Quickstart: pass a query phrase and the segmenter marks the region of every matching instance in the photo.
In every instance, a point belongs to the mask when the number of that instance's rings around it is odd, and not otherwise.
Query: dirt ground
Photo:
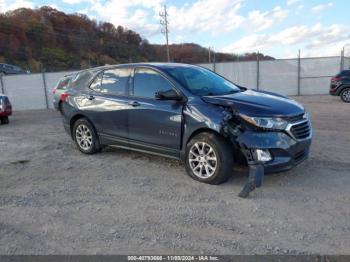
[[[314,137],[310,158],[299,166],[288,172],[266,176],[262,188],[255,191],[248,200],[236,197],[246,180],[247,170],[241,167],[236,168],[231,180],[223,185],[215,186],[199,183],[187,176],[183,165],[179,161],[118,149],[107,148],[100,154],[89,156],[79,153],[63,129],[59,114],[52,111],[37,111],[15,112],[9,126],[0,126],[0,254],[192,254],[350,254],[350,105],[341,102],[338,97],[322,96],[296,97],[311,112],[314,131]]]

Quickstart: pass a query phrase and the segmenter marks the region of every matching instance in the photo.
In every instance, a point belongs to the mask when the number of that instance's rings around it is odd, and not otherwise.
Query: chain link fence
[[[46,73],[28,74],[16,75],[0,76],[0,93],[6,94],[9,98],[13,107],[13,110],[21,110],[44,109],[49,109],[53,108],[52,100],[53,96],[52,91],[59,79],[68,74],[73,72],[56,72],[54,73]]]
[[[341,69],[350,69],[350,57],[338,56],[332,57],[304,58],[271,60],[265,61],[250,61],[232,62],[201,64],[200,65],[214,71],[237,84],[249,88],[275,92],[287,95],[311,95],[328,94],[330,78],[338,73]],[[0,76],[0,92],[8,95],[15,110],[41,109],[45,109],[53,108],[52,101],[52,91],[58,80],[71,72],[42,73],[23,75]]]
[[[266,61],[232,62],[201,64],[200,65],[214,71],[237,84],[241,86],[260,90],[276,92],[287,95],[311,95],[328,94],[330,82],[330,78],[335,75],[341,70],[346,69],[350,69],[350,57],[335,56],[333,57],[303,58],[270,60]]]

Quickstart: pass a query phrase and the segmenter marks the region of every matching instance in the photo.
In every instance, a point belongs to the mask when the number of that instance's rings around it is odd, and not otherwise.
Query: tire
[[[74,123],[72,131],[72,136],[75,143],[77,147],[82,153],[87,154],[93,154],[99,152],[101,149],[100,143],[96,132],[94,127],[93,126],[88,120],[84,118],[80,118]]]
[[[216,134],[207,132],[203,133],[200,133],[190,140],[186,147],[185,162],[186,160],[186,170],[189,176],[198,181],[216,185],[227,181],[231,177],[234,162],[232,145],[222,137]],[[216,157],[216,163],[214,160]]]
[[[340,94],[340,97],[342,101],[346,103],[350,103],[350,88],[346,88],[342,90]]]
[[[2,125],[7,124],[9,124],[9,117],[7,116],[3,117],[1,117],[1,123]]]
[[[58,110],[61,115],[63,115],[62,107],[62,103],[61,100],[58,104]]]

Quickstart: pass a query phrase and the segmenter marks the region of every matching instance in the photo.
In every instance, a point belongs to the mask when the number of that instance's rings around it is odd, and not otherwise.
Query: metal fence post
[[[42,71],[42,75],[44,90],[44,94],[46,105],[46,109],[49,109],[49,103],[47,93],[47,88],[46,81],[45,70]]]
[[[297,84],[297,95],[300,96],[301,80],[301,64],[300,51],[299,49],[298,56],[298,66],[297,71],[298,69],[297,75],[298,79]]]
[[[257,61],[256,59],[257,63],[257,90],[259,90],[260,75],[260,66],[259,51],[257,54]]]
[[[0,75],[0,81],[1,89],[1,93],[5,94],[5,90],[4,86],[3,77],[4,76]]]
[[[214,50],[213,55],[213,71],[216,72],[216,55]]]
[[[345,61],[344,57],[344,53],[345,49],[344,46],[341,52],[340,67],[340,71],[343,71],[345,66],[344,65],[344,59]]]

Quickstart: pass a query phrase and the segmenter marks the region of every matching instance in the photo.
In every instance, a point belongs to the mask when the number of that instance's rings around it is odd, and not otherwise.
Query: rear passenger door
[[[128,136],[127,124],[128,92],[131,70],[127,68],[115,68],[113,69],[109,69],[102,72],[94,79],[90,86],[89,100],[91,101],[91,106],[89,110],[89,114],[98,132],[102,138],[116,140],[127,140]]]

